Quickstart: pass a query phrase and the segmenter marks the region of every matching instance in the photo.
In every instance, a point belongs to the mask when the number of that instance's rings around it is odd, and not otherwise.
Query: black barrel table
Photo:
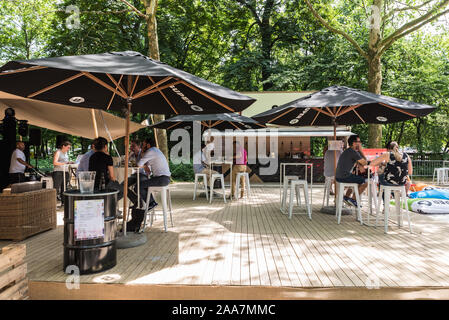
[[[90,194],[82,193],[78,190],[71,190],[64,193],[64,272],[72,273],[76,267],[80,274],[87,274],[99,272],[112,268],[116,265],[117,257],[116,236],[117,230],[116,221],[117,197],[118,191],[114,190],[107,190],[95,191]]]

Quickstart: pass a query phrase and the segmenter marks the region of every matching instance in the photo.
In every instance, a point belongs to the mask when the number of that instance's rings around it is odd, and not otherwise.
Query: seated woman
[[[403,153],[399,152],[399,147],[396,141],[392,141],[387,144],[387,152],[383,154],[371,162],[370,165],[376,166],[380,165],[385,161],[385,167],[382,174],[379,174],[379,181],[381,185],[392,186],[398,186],[405,185],[407,194],[410,187],[410,183],[408,178],[413,172],[412,162],[409,156],[404,152]]]

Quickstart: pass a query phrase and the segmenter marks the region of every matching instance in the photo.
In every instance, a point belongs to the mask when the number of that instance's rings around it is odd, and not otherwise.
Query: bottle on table
[[[106,188],[105,184],[105,180],[104,173],[101,173],[100,181],[99,186],[99,190],[105,190]]]

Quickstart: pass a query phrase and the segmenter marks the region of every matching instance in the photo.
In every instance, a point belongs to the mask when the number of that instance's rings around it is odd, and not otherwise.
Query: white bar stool
[[[447,168],[435,168],[434,170],[432,182],[436,181],[435,180],[435,176],[436,174],[437,182],[435,183],[440,184],[444,184],[448,180],[446,174],[447,176]]]
[[[169,209],[171,224],[174,228],[172,216],[172,210],[171,195],[169,186],[150,186],[148,188],[147,197],[145,205],[145,210],[144,223],[142,231],[145,231],[147,217],[150,197],[152,193],[155,198],[155,192],[159,192],[161,194],[162,210],[163,210],[164,228],[165,232],[167,232],[167,209]],[[154,207],[151,211],[150,222],[150,228],[153,223],[153,219],[155,212]]]
[[[238,194],[239,196],[240,187],[240,183],[241,177],[244,177],[245,181],[247,196],[248,199],[250,196],[250,185],[249,174],[246,172],[238,172],[236,176],[236,182],[235,195],[234,199],[239,199]]]
[[[343,202],[343,198],[345,186],[346,187],[352,188],[356,196],[357,208],[356,208],[358,220],[359,220],[361,224],[363,224],[362,220],[361,211],[361,199],[358,190],[358,186],[360,186],[356,183],[343,183],[337,182],[338,193],[336,207],[337,222],[339,225],[341,221],[341,217]]]
[[[394,192],[396,212],[398,221],[398,226],[401,227],[402,225],[402,207],[404,203],[405,210],[407,215],[410,232],[411,234],[412,232],[411,222],[409,213],[407,200],[405,186],[387,186],[381,185],[379,194],[378,203],[378,207],[376,219],[376,223],[375,227],[377,227],[380,214],[380,207],[382,199],[382,194],[384,194],[384,232],[388,234],[388,223],[390,207],[390,198],[391,192]]]
[[[46,189],[53,189],[53,178],[51,177],[42,177],[41,180],[41,182],[44,182],[45,180],[46,185]]]
[[[289,185],[290,181],[295,180],[299,180],[299,178],[298,176],[286,175],[285,177],[284,175],[283,188],[281,203],[281,207],[282,209],[285,208],[286,204],[286,199]]]
[[[323,198],[323,202],[322,206],[323,208],[326,201],[326,206],[329,206],[330,192],[330,191],[332,187],[332,182],[334,178],[333,176],[331,177],[325,177],[324,192]]]
[[[301,186],[303,188],[305,200],[306,210],[308,214],[310,220],[312,219],[311,214],[311,205],[309,201],[308,190],[308,184],[306,180],[301,180],[297,179],[299,180],[291,180],[290,187],[289,208],[289,219],[293,218],[292,217],[293,209],[293,195],[296,194],[296,198],[298,206],[302,205],[301,204],[300,195],[300,190]]]
[[[223,195],[223,199],[225,204],[226,202],[226,197],[224,181],[224,175],[219,173],[215,173],[211,175],[210,184],[210,196],[209,201],[211,204],[213,197],[214,187],[214,183],[216,179],[220,179],[221,180],[221,184]]]
[[[196,173],[195,176],[194,192],[193,196],[193,200],[197,199],[196,198],[197,192],[197,187],[199,183],[199,178],[203,178],[203,183],[206,195],[206,199],[209,200],[209,198],[207,188],[207,174]]]

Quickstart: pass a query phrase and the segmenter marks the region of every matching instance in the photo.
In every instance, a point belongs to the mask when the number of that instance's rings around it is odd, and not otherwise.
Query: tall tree
[[[14,59],[29,59],[38,57],[44,55],[46,44],[52,32],[50,27],[53,16],[54,6],[53,1],[49,0],[17,0],[13,1],[0,1],[0,47],[2,48],[0,52],[0,61],[3,62]]]
[[[157,21],[156,17],[158,4],[158,0],[141,0],[145,11],[143,12],[138,9],[132,4],[126,0],[120,0],[138,14],[138,16],[144,19],[146,24],[146,29],[149,47],[148,52],[149,57],[155,60],[160,60],[157,27]],[[168,152],[167,135],[165,129],[154,129],[160,149],[168,160]],[[153,120],[156,122],[163,121],[166,117],[163,115],[153,115]]]
[[[370,16],[362,0],[362,5],[369,22],[369,27],[367,43],[361,43],[357,41],[336,21],[330,21],[323,18],[317,9],[316,10],[309,0],[304,0],[312,13],[321,24],[333,33],[340,35],[350,42],[359,54],[366,59],[368,66],[368,91],[378,94],[382,92],[382,64],[381,59],[383,55],[396,41],[434,21],[448,12],[449,0],[428,0],[416,1],[410,0],[403,3],[391,0],[371,0],[371,15]],[[369,147],[380,147],[382,139],[382,125],[369,125]]]

